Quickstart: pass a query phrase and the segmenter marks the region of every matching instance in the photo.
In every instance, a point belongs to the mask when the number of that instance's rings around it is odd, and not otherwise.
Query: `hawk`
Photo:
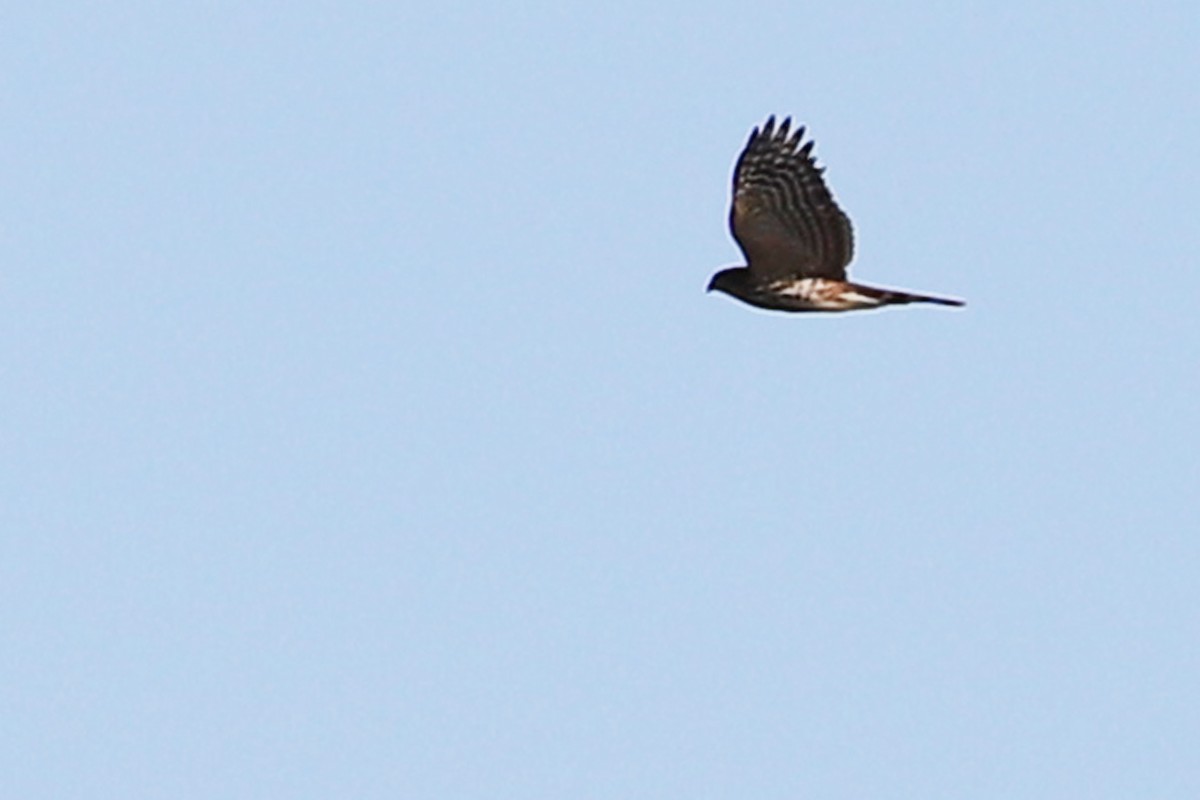
[[[711,279],[707,291],[718,290],[759,308],[784,311],[847,311],[921,302],[962,307],[964,301],[855,284],[848,280],[846,268],[853,256],[853,235],[850,220],[838,206],[821,176],[825,169],[815,166],[812,139],[802,144],[805,130],[802,125],[789,135],[791,119],[787,117],[777,129],[772,115],[760,129],[755,127],[734,169],[730,229],[748,264],[719,270]]]

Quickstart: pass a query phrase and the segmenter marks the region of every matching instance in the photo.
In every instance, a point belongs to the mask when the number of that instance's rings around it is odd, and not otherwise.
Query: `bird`
[[[798,126],[792,133],[790,116],[776,127],[774,114],[760,127],[754,128],[734,168],[729,226],[747,264],[721,269],[711,278],[707,291],[719,291],[758,308],[789,312],[840,312],[914,303],[964,306],[963,300],[858,284],[847,279],[847,267],[853,256],[853,232],[850,220],[837,203],[823,180],[824,168],[816,166],[812,139],[805,140],[805,126]]]

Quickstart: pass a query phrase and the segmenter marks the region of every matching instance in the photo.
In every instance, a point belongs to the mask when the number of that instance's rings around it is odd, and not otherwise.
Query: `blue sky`
[[[306,3],[37,3],[10,10],[0,35],[3,391],[0,402],[0,793],[9,798],[761,798],[1192,798],[1200,794],[1200,648],[1197,268],[1199,16],[1191,3],[886,3],[342,4]],[[823,317],[764,314],[703,290],[711,273],[740,259],[725,227],[730,168],[750,129],[774,112],[808,124],[834,194],[855,222],[857,279],[967,298],[969,305]]]

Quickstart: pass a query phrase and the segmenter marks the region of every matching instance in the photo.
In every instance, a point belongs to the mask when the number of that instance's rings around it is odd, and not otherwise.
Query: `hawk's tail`
[[[905,291],[864,286],[855,284],[853,288],[856,292],[875,299],[879,305],[922,303],[927,303],[958,307],[965,306],[965,301],[958,299],[919,294]]]

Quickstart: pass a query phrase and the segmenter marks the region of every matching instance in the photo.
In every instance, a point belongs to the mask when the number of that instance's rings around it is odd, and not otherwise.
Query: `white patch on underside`
[[[796,298],[812,308],[831,310],[849,310],[857,308],[868,308],[880,306],[884,302],[882,298],[857,291],[844,282],[827,280],[822,278],[800,278],[802,279],[776,281],[768,287],[770,291],[780,296]]]
[[[805,299],[810,299],[817,287],[820,279],[812,278],[805,278],[793,281],[779,282],[769,287],[773,291],[781,295],[797,297]]]

